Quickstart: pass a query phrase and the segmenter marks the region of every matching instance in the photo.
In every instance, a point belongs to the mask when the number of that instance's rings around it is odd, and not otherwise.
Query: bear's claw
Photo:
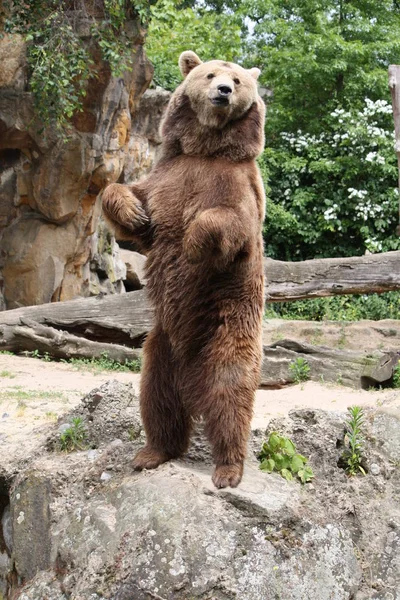
[[[144,469],[155,469],[161,464],[169,460],[171,458],[166,454],[146,446],[137,453],[137,454],[133,460],[132,465],[134,470],[140,471]]]
[[[217,488],[224,488],[229,486],[233,488],[238,486],[242,478],[243,472],[243,465],[237,464],[232,464],[230,465],[221,465],[216,467],[213,475],[212,480],[214,484]]]

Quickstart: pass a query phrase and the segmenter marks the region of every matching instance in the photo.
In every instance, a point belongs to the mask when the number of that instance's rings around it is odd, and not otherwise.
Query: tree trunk
[[[393,112],[395,128],[395,140],[396,138],[395,147],[398,161],[399,177],[399,194],[400,192],[400,65],[390,65],[389,70],[389,86],[391,90]],[[396,232],[400,235],[400,202],[399,204],[399,224]],[[400,200],[400,193],[399,198]]]

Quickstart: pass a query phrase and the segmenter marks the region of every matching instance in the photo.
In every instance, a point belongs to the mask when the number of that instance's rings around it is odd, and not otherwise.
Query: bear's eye
[[[238,85],[240,84],[240,80],[237,78],[235,78],[234,81],[235,84]]]
[[[215,77],[215,75],[211,73],[206,76],[208,77],[206,78],[211,79]]]

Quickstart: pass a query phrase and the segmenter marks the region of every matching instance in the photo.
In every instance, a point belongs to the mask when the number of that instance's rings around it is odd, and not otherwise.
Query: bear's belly
[[[260,251],[244,259],[238,259],[224,271],[214,271],[211,264],[203,263],[193,265],[186,260],[182,251],[182,239],[173,241],[165,237],[157,242],[149,255],[147,269],[148,281],[147,290],[155,311],[156,320],[168,334],[174,348],[179,355],[192,355],[201,351],[213,338],[221,327],[229,328],[234,333],[245,329],[249,337],[259,337],[264,303],[264,288],[262,246],[260,239]]]

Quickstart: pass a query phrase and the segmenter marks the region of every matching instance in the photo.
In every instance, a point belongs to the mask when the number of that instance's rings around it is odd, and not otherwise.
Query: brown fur
[[[144,365],[141,386],[141,410],[148,442],[133,461],[135,469],[153,468],[165,461],[182,455],[188,446],[193,418],[203,416],[216,467],[213,478],[216,487],[237,486],[241,479],[261,361],[261,327],[263,307],[263,271],[261,226],[264,215],[264,192],[255,159],[263,147],[264,106],[258,95],[255,80],[259,72],[256,68],[248,72],[237,65],[215,61],[203,64],[194,53],[186,52],[180,58],[181,71],[186,78],[171,99],[163,125],[163,151],[161,159],[147,179],[131,186],[112,184],[104,191],[103,202],[106,214],[113,222],[118,236],[135,241],[147,253],[148,293],[154,306],[156,323],[144,346]],[[214,106],[211,101],[221,83],[234,89],[228,106]]]

